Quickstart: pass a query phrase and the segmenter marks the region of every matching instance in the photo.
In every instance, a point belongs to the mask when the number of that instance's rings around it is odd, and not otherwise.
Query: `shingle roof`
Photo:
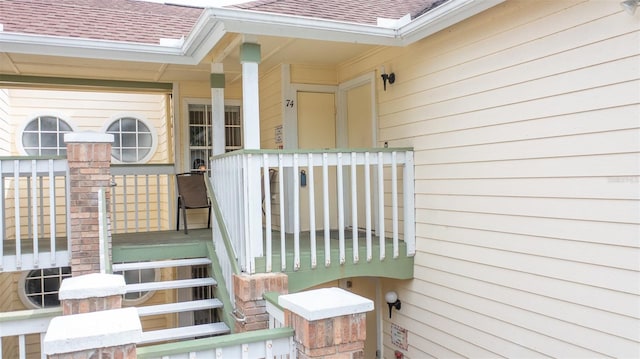
[[[3,26],[3,31],[28,34],[58,36],[152,44],[158,44],[161,38],[177,39],[188,34],[204,9],[134,0],[0,0],[0,22]],[[228,7],[232,8],[302,16],[375,25],[378,17],[397,19],[409,13],[414,18],[447,0],[259,0]]]
[[[446,1],[447,0],[259,0],[230,6],[232,8],[302,16],[375,25],[377,22],[377,18],[398,19],[407,14],[413,19]]]
[[[178,39],[188,34],[201,13],[203,9],[130,0],[1,0],[0,5],[0,20],[5,32],[60,36],[154,44],[158,44],[160,38]]]

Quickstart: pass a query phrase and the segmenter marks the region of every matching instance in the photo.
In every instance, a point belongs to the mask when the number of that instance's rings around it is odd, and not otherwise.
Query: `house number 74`
[[[286,100],[285,101],[285,107],[288,108],[293,108],[294,106],[294,100],[288,99]]]

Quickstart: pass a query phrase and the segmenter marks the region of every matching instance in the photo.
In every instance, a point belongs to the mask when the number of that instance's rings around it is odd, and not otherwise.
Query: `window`
[[[136,163],[147,162],[151,157],[155,149],[156,140],[154,130],[140,119],[133,117],[121,117],[112,122],[106,129],[106,133],[114,135],[114,141],[112,147],[112,157],[118,161],[125,163]]]
[[[22,290],[19,291],[20,298],[25,306],[32,308],[41,308],[56,307],[60,305],[58,297],[58,292],[63,279],[71,277],[71,267],[60,267],[58,268],[53,268],[33,270],[28,272],[22,276],[19,283]]]
[[[212,134],[211,111],[211,106],[203,104],[188,104],[189,131],[189,141],[190,165],[192,170],[197,170],[201,164],[206,164],[212,153]],[[240,106],[225,106],[225,149],[227,152],[242,148],[242,125],[240,113]]]
[[[160,281],[160,272],[157,270],[152,268],[150,269],[145,269],[129,270],[122,272],[115,272],[113,273],[123,275],[126,284],[136,284]],[[124,295],[124,303],[128,305],[137,305],[147,300],[154,292],[129,292]]]
[[[38,116],[27,123],[22,133],[21,143],[24,150],[27,155],[66,155],[66,146],[64,142],[64,133],[74,132],[67,122],[56,116]]]

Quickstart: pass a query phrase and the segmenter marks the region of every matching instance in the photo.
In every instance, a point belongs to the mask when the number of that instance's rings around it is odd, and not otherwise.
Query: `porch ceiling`
[[[131,81],[164,82],[183,81],[208,81],[211,61],[223,61],[228,85],[241,80],[241,67],[239,56],[239,41],[233,41],[240,35],[228,34],[198,65],[188,65],[148,62],[119,61],[115,60],[51,56],[36,54],[10,53],[0,52],[0,74],[13,75],[101,79]],[[262,59],[260,71],[266,71],[282,63],[299,64],[308,64],[324,66],[336,66],[341,63],[373,49],[374,45],[339,43],[326,41],[303,39],[292,39],[269,36],[259,36],[258,41],[261,45]]]

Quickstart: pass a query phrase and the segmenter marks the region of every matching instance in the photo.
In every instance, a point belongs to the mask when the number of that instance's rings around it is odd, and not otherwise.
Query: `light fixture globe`
[[[385,294],[385,300],[387,303],[389,307],[389,318],[393,317],[392,316],[392,308],[394,307],[398,310],[402,309],[401,308],[401,302],[398,298],[398,294],[394,291],[390,291]]]
[[[625,0],[620,3],[621,6],[624,10],[626,12],[630,15],[634,15],[637,9],[640,4],[640,0]]]
[[[390,291],[385,294],[385,300],[386,302],[391,304],[396,302],[398,299],[397,293],[394,291]]]

